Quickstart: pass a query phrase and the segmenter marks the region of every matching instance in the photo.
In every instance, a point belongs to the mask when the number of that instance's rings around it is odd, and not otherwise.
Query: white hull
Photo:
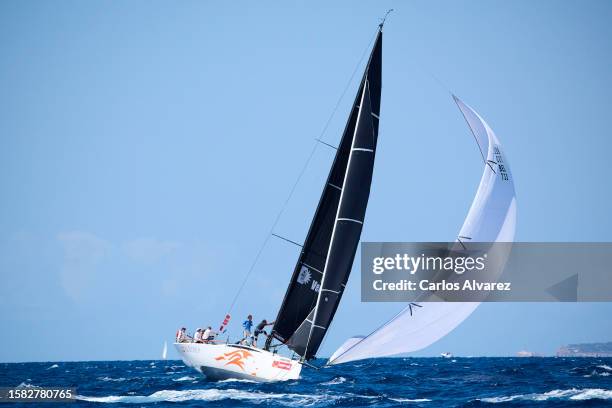
[[[238,379],[245,379],[264,382],[293,380],[299,378],[302,367],[300,362],[260,349],[248,346],[227,344],[174,343],[176,349],[186,365],[193,368],[212,380],[221,380],[233,378]]]

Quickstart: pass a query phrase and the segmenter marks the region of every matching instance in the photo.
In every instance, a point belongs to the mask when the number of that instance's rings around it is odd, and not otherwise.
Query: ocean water
[[[301,380],[266,384],[235,380],[215,382],[207,380],[178,361],[116,361],[0,364],[0,386],[18,386],[25,387],[54,386],[77,387],[77,403],[48,403],[43,406],[91,407],[95,406],[174,407],[254,407],[271,406],[356,407],[366,406],[387,407],[401,406],[422,407],[456,406],[467,407],[490,407],[612,406],[612,358],[389,358],[368,360],[315,370],[304,367]],[[37,404],[1,404],[8,407],[33,407]]]

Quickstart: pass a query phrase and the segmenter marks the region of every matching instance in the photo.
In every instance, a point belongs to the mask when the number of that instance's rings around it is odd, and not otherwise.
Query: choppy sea
[[[487,407],[612,406],[612,358],[389,358],[362,361],[314,370],[304,367],[301,380],[270,384],[249,382],[244,380],[208,381],[178,361],[115,361],[0,364],[0,386],[5,387],[77,387],[77,403],[47,403],[43,406],[56,407],[105,406],[109,404],[143,407],[186,407],[197,406],[226,407],[277,406],[343,407],[375,406],[380,407],[408,406],[415,407]],[[0,405],[32,407],[33,404],[6,403]]]

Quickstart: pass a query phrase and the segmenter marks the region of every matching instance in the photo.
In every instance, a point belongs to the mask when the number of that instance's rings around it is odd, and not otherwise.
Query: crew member
[[[215,339],[215,333],[212,329],[211,326],[208,326],[207,329],[204,330],[202,336],[202,340],[206,343],[208,343]]]
[[[252,315],[248,315],[247,318],[248,319],[243,322],[243,337],[241,341],[240,340],[240,344],[245,344],[249,343],[247,339],[251,338],[251,332],[253,324]]]
[[[187,328],[183,327],[177,331],[176,336],[176,342],[181,343],[183,343],[188,342],[189,338],[186,333],[186,329]]]
[[[267,326],[275,324],[273,323],[275,322],[268,323],[264,318],[256,327],[253,336],[253,346],[256,347],[256,344],[258,339],[258,335],[262,333],[267,336],[268,336],[267,332],[263,329]]]
[[[203,332],[201,328],[199,328],[196,331],[195,335],[194,333],[194,339],[193,339],[195,343],[203,343],[203,338],[202,334]]]

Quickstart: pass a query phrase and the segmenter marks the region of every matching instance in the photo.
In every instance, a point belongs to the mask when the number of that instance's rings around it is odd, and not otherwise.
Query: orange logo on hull
[[[215,360],[220,361],[228,360],[224,365],[235,365],[239,367],[244,371],[244,365],[245,361],[244,360],[252,356],[250,352],[246,350],[238,350],[226,353],[225,353],[215,358]]]

